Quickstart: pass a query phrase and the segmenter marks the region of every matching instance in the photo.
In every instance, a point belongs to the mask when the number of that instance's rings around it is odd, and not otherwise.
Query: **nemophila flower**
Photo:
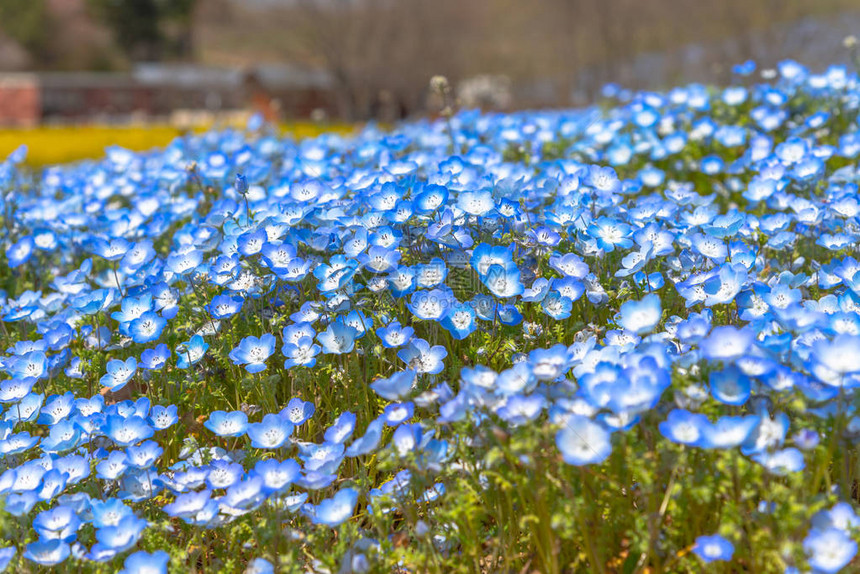
[[[145,349],[141,354],[141,358],[138,364],[139,367],[149,370],[159,370],[164,366],[171,355],[171,352],[165,343],[161,343],[153,349]]]
[[[587,227],[587,231],[588,235],[596,240],[598,248],[610,253],[617,248],[627,248],[632,246],[633,242],[629,237],[632,228],[629,225],[619,221],[605,217],[600,217]]]
[[[771,473],[781,477],[791,473],[802,471],[805,467],[805,461],[802,452],[794,448],[787,448],[780,450],[776,450],[772,452],[761,452],[753,455],[753,460],[760,464]]]
[[[120,237],[104,238],[97,238],[92,238],[90,245],[91,252],[96,255],[109,261],[117,261],[123,258],[131,247],[131,243],[125,239]]]
[[[130,274],[140,269],[156,257],[156,253],[151,240],[142,240],[132,244],[126,252],[120,261],[120,268],[126,274]]]
[[[577,466],[600,463],[608,457],[612,450],[610,433],[604,426],[582,415],[570,415],[556,434],[556,444],[566,463]]]
[[[248,425],[246,431],[252,442],[252,447],[257,448],[271,449],[280,448],[287,440],[291,434],[294,428],[293,424],[284,418],[276,414],[266,414],[261,423],[253,423]]]
[[[720,417],[715,423],[706,425],[702,429],[702,437],[697,446],[710,449],[725,449],[734,448],[745,442],[760,422],[760,417],[753,415],[735,417],[729,416]]]
[[[349,457],[355,457],[369,454],[376,450],[381,440],[384,422],[380,417],[371,422],[367,427],[363,435],[359,438],[354,440],[346,450],[344,454]]]
[[[190,340],[183,343],[176,348],[177,358],[177,368],[186,369],[200,361],[208,349],[209,346],[200,335],[194,335]]]
[[[166,406],[158,405],[152,406],[152,408],[148,418],[148,421],[155,430],[163,430],[168,428],[178,422],[178,409],[176,405],[170,405]]]
[[[432,288],[440,286],[448,276],[449,270],[444,260],[435,256],[426,264],[415,264],[412,268],[415,274],[415,280],[418,287],[423,288]]]
[[[129,334],[135,343],[144,344],[159,339],[163,330],[166,325],[166,320],[161,317],[156,313],[149,311],[144,313],[136,319],[132,320],[127,329]]]
[[[241,464],[231,462],[224,459],[219,459],[211,462],[209,472],[206,478],[206,484],[213,489],[224,489],[228,488],[239,481],[244,474],[244,469]]]
[[[457,202],[457,206],[465,212],[471,215],[480,216],[485,216],[495,210],[495,204],[491,191],[479,191],[471,192],[467,191],[459,194]]]
[[[444,366],[443,360],[448,354],[447,350],[442,346],[438,345],[431,347],[429,343],[422,339],[413,339],[404,347],[398,351],[397,356],[412,370],[418,373],[438,374],[443,370]]]
[[[5,456],[17,454],[27,451],[36,445],[41,439],[37,436],[31,436],[29,432],[24,432],[13,434],[0,441],[0,454]]]
[[[295,460],[289,459],[283,461],[279,461],[274,459],[266,459],[256,463],[252,472],[255,475],[260,477],[263,481],[262,488],[267,494],[286,492],[294,481],[300,476],[301,470],[299,465]]]
[[[738,358],[749,351],[755,340],[755,332],[748,328],[738,328],[731,326],[722,326],[714,328],[708,336],[699,344],[703,357],[712,361],[729,361]]]
[[[813,529],[804,540],[803,546],[808,558],[808,564],[817,571],[830,574],[841,571],[855,556],[858,548],[857,544],[846,531],[836,528],[828,528],[823,530]]]
[[[292,398],[284,409],[280,411],[279,416],[284,417],[295,426],[299,426],[311,418],[315,411],[315,407],[313,403],[304,401],[298,398]]]
[[[408,309],[418,318],[424,320],[439,320],[444,317],[452,305],[457,302],[450,290],[442,289],[434,289],[429,291],[417,291],[413,293],[410,301],[407,305]]]
[[[546,402],[543,396],[537,394],[528,396],[515,394],[508,396],[504,405],[495,412],[502,419],[513,426],[522,426],[532,421],[540,415]]]
[[[152,553],[148,553],[143,551],[139,551],[129,555],[124,562],[124,567],[119,574],[167,574],[170,557],[168,553],[162,550],[158,550]]]
[[[448,330],[455,340],[461,340],[467,337],[477,329],[476,313],[473,307],[469,304],[457,303],[448,308],[440,322],[441,326]]]
[[[507,298],[514,297],[523,293],[524,288],[520,280],[521,273],[518,267],[514,263],[509,263],[503,266],[498,264],[493,264],[489,266],[485,274],[481,275],[481,281],[493,295],[499,298]]]
[[[19,356],[15,355],[4,360],[3,367],[8,374],[14,377],[39,379],[47,375],[48,361],[46,354],[41,351],[32,351]]]
[[[42,566],[55,566],[65,561],[71,555],[71,549],[69,544],[59,539],[40,539],[27,545],[23,557]]]
[[[640,334],[646,333],[652,331],[660,321],[662,309],[660,298],[657,294],[649,294],[639,301],[628,301],[621,306],[619,316],[619,322],[621,326],[630,331]]]
[[[248,427],[248,419],[246,414],[241,411],[227,412],[218,410],[211,413],[208,419],[204,424],[205,427],[217,435],[223,437],[236,437],[245,434]]]
[[[338,526],[352,516],[354,510],[358,500],[358,491],[352,488],[343,488],[331,498],[322,500],[321,502],[311,509],[311,520],[316,524],[323,524],[332,527]]]
[[[324,437],[327,442],[340,444],[349,438],[355,429],[356,417],[353,413],[348,411],[341,414],[326,431]]]
[[[33,521],[33,527],[41,539],[47,540],[56,539],[69,543],[75,540],[77,531],[81,527],[82,522],[72,508],[65,506],[57,506],[57,507],[41,512],[37,515]]]
[[[7,247],[6,252],[6,257],[9,267],[14,269],[26,263],[34,253],[35,245],[32,237],[28,235],[23,237],[13,244]]]
[[[245,571],[245,574],[274,574],[274,567],[268,560],[261,558],[256,558],[251,561]]]
[[[59,422],[52,426],[49,435],[43,439],[40,446],[44,452],[55,453],[65,452],[73,449],[78,445],[81,435],[81,429],[74,421],[67,419]]]
[[[258,229],[256,230],[250,230],[240,234],[236,240],[237,251],[244,257],[250,257],[260,253],[268,238],[265,229]]]
[[[107,373],[101,377],[100,382],[102,386],[108,387],[114,392],[118,391],[124,387],[134,376],[137,370],[137,361],[134,357],[130,357],[124,361],[118,359],[114,359],[108,362],[106,366]]]
[[[163,453],[163,449],[155,441],[149,440],[137,445],[133,445],[126,448],[126,452],[128,456],[128,462],[129,466],[139,469],[145,469],[150,468]]]
[[[266,369],[265,361],[274,353],[276,342],[274,335],[267,333],[258,338],[250,335],[241,340],[239,345],[230,352],[229,356],[233,363],[239,365],[244,365],[246,370],[251,373],[257,373]]]
[[[541,381],[549,381],[554,380],[565,373],[570,367],[570,355],[566,346],[559,344],[547,349],[536,349],[530,352],[528,356],[527,363],[530,367],[534,377]]]
[[[835,386],[840,386],[844,384],[846,375],[860,372],[860,335],[838,334],[831,340],[824,339],[816,341],[812,344],[812,351],[810,355],[809,366],[811,372],[822,382]]]
[[[379,378],[369,384],[376,394],[385,399],[394,401],[399,400],[409,395],[415,382],[416,371],[410,369],[402,371],[399,371],[387,378]]]
[[[659,430],[662,435],[673,442],[686,445],[697,445],[700,441],[702,437],[703,429],[710,424],[708,420],[704,415],[697,413],[692,413],[683,409],[674,409],[668,415],[667,419],[658,425]]]
[[[182,519],[192,524],[194,523],[194,518],[205,509],[207,505],[211,500],[212,491],[208,489],[204,489],[199,491],[194,491],[178,494],[172,503],[166,504],[162,508],[169,516]]]
[[[153,299],[151,294],[146,293],[137,297],[125,297],[121,303],[121,311],[111,313],[112,318],[121,323],[128,323],[140,317],[145,313],[152,310],[153,304]]]
[[[326,330],[317,335],[317,339],[322,345],[323,353],[330,354],[342,354],[351,352],[354,347],[356,337],[358,333],[356,329],[346,324],[339,319],[329,324]]]
[[[541,302],[541,309],[545,314],[558,321],[570,318],[573,307],[573,301],[569,298],[556,291],[552,291],[545,296]]]
[[[5,403],[11,403],[18,402],[29,394],[38,380],[33,377],[26,377],[24,378],[14,378],[5,380],[0,383],[0,402]]]
[[[14,407],[6,410],[3,416],[3,421],[24,422],[29,422],[36,419],[43,404],[44,396],[45,395],[30,393],[15,404]]]
[[[699,536],[696,540],[692,550],[696,555],[706,563],[710,563],[716,561],[727,561],[731,560],[734,552],[734,547],[731,542],[719,535],[711,536]]]
[[[179,296],[177,291],[169,286],[165,283],[158,283],[152,287],[151,292],[153,298],[154,310],[161,313],[162,317],[169,320],[175,317],[179,310],[178,304],[179,302]]]
[[[385,273],[390,271],[396,267],[401,258],[401,254],[398,250],[378,245],[373,245],[365,252],[358,255],[358,260],[364,268],[374,273]]]
[[[298,366],[314,367],[316,363],[316,357],[322,350],[320,346],[314,343],[312,337],[301,337],[296,343],[286,343],[282,348],[282,352],[287,359],[284,363],[284,367],[288,369]]]
[[[406,403],[393,403],[386,406],[381,416],[387,426],[396,426],[408,420],[413,416],[414,410],[414,404],[410,402]]]
[[[588,168],[584,183],[594,188],[599,191],[607,193],[612,193],[616,192],[620,189],[621,183],[614,169],[610,167],[604,167],[593,165]]]
[[[175,274],[181,276],[186,275],[203,262],[203,255],[201,251],[189,246],[171,254],[166,258],[166,269]]]
[[[96,547],[100,547],[107,550],[117,553],[122,552],[132,547],[139,539],[147,525],[146,520],[137,517],[132,514],[123,518],[115,525],[109,526],[105,526],[96,530],[95,535],[98,542],[93,548],[92,552],[96,553]]]
[[[376,334],[380,339],[383,345],[387,348],[397,348],[408,342],[414,334],[414,329],[408,326],[404,328],[397,319],[387,325],[376,329]]]
[[[751,380],[737,368],[731,366],[721,371],[715,371],[711,372],[709,381],[712,395],[716,400],[724,404],[738,406],[743,405],[751,395]]]
[[[122,476],[129,467],[129,459],[127,454],[123,451],[111,451],[106,458],[99,462],[96,466],[96,475],[103,480],[115,480]]]
[[[106,436],[119,446],[126,447],[143,441],[152,437],[154,433],[153,429],[142,417],[135,415],[126,418],[116,415],[108,415],[105,426],[103,430]]]

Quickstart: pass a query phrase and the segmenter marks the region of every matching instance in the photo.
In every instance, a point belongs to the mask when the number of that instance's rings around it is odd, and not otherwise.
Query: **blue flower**
[[[247,426],[247,433],[252,442],[252,447],[256,448],[271,449],[275,449],[283,446],[293,431],[294,426],[288,420],[276,414],[266,414],[261,423],[253,423]]]
[[[303,401],[298,398],[292,398],[284,409],[280,411],[279,415],[285,418],[295,426],[299,426],[311,418],[315,411],[315,407],[313,403]]]
[[[356,329],[339,320],[329,324],[325,331],[317,335],[317,339],[322,345],[323,353],[330,354],[343,354],[351,352],[354,347],[354,342],[358,333]]]
[[[168,570],[169,557],[168,553],[162,550],[158,550],[151,554],[143,551],[139,551],[129,555],[124,562],[124,567],[119,574],[167,574]]]
[[[37,515],[33,521],[33,528],[41,538],[46,540],[55,539],[68,543],[76,540],[77,530],[81,527],[82,523],[73,509],[67,506],[58,506],[52,509],[41,512]]]
[[[443,346],[439,345],[431,347],[429,343],[422,339],[413,339],[405,347],[398,351],[397,356],[412,370],[418,373],[439,374],[444,368],[444,364],[443,359],[449,354]]]
[[[842,570],[857,554],[858,546],[851,536],[843,530],[836,528],[828,528],[823,530],[813,529],[804,540],[803,546],[808,558],[809,565],[817,571],[829,574]]]
[[[237,365],[244,365],[246,370],[251,373],[257,373],[266,369],[265,361],[274,353],[276,342],[274,335],[267,333],[258,338],[253,336],[246,336],[229,354],[230,359]]]
[[[713,329],[708,337],[699,344],[703,357],[712,361],[731,361],[749,352],[755,340],[755,332],[748,328],[738,328],[731,326],[721,326]]]
[[[734,552],[734,547],[732,543],[719,535],[711,536],[699,536],[696,540],[692,550],[701,559],[706,563],[710,563],[716,561],[730,561]]]
[[[414,329],[411,327],[402,327],[399,321],[395,320],[386,326],[377,328],[375,333],[381,340],[384,347],[389,348],[396,348],[405,344],[411,339],[414,334]]]
[[[457,303],[448,308],[440,323],[443,327],[449,331],[455,340],[463,340],[476,330],[477,330],[476,313],[473,307],[467,303]]]
[[[6,256],[9,268],[14,269],[26,263],[30,258],[34,252],[34,242],[32,237],[28,235],[23,237],[6,249]]]
[[[166,344],[162,343],[151,349],[147,349],[142,352],[140,361],[138,366],[144,369],[151,370],[159,370],[164,366],[171,355],[171,351]]]
[[[109,387],[111,391],[116,392],[123,388],[134,376],[137,370],[137,361],[134,357],[130,357],[124,361],[117,359],[112,360],[108,362],[106,367],[107,373],[101,377],[100,382],[101,386]]]
[[[352,516],[354,510],[357,503],[359,494],[357,490],[352,488],[343,488],[331,498],[323,500],[312,509],[311,520],[316,524],[323,524],[332,527],[338,526]]]
[[[105,435],[118,445],[123,447],[132,445],[143,441],[152,437],[154,433],[153,429],[142,417],[135,415],[126,418],[116,415],[108,415],[104,429]]]
[[[159,339],[166,324],[166,320],[153,311],[147,311],[136,319],[132,320],[128,328],[128,332],[135,343],[144,344]]]
[[[666,438],[676,443],[695,446],[701,442],[704,430],[710,423],[705,415],[697,413],[692,413],[683,409],[675,409],[668,413],[667,419],[658,425],[659,432]]]
[[[563,427],[556,434],[556,444],[560,451],[565,462],[572,465],[579,466],[599,463],[606,459],[611,453],[611,436],[608,430],[600,424],[580,415],[570,415],[564,423]]]
[[[200,335],[194,335],[190,340],[183,343],[176,349],[177,357],[178,355],[177,368],[186,369],[200,361],[208,350],[209,346]]]
[[[40,539],[27,545],[23,555],[27,559],[40,565],[45,566],[55,566],[65,561],[71,555],[71,549],[69,544],[59,539]]]
[[[638,334],[643,334],[652,331],[660,321],[662,309],[660,297],[655,294],[649,294],[639,301],[629,301],[623,304],[620,309],[620,313],[619,324],[624,328]]]
[[[218,295],[212,299],[206,307],[213,319],[219,320],[231,317],[241,310],[244,302],[242,298],[236,296],[224,295]]]
[[[385,399],[394,401],[399,400],[409,395],[415,382],[415,371],[411,370],[399,371],[387,378],[380,378],[370,383],[370,386],[376,394]]]
[[[340,444],[347,440],[352,434],[355,428],[356,420],[356,415],[347,411],[340,415],[326,431],[324,436],[325,442]]]
[[[236,437],[245,434],[248,427],[248,419],[246,414],[241,411],[227,412],[218,410],[211,413],[208,419],[204,424],[205,427],[217,435],[223,437]]]
[[[619,221],[605,217],[600,217],[588,226],[587,232],[589,236],[595,239],[598,247],[606,252],[611,252],[618,248],[627,248],[633,245],[633,241],[629,237],[632,229],[629,225]]]
[[[282,348],[282,353],[288,358],[284,363],[284,367],[288,369],[298,366],[314,367],[316,363],[316,356],[321,352],[321,346],[314,344],[312,337],[301,337],[295,344],[291,343],[286,343]]]

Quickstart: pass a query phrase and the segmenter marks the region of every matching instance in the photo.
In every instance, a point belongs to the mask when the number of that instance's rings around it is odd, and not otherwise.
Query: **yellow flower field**
[[[33,167],[98,158],[102,156],[106,147],[115,145],[136,151],[140,151],[167,145],[175,138],[184,134],[189,130],[167,125],[141,126],[118,126],[83,126],[41,127],[29,129],[0,129],[0,160],[23,144],[29,147],[26,164]],[[301,122],[281,125],[282,133],[298,138],[313,137],[324,132],[348,133],[354,127],[346,124],[323,124],[307,122]],[[206,126],[191,130],[195,132],[205,131]]]

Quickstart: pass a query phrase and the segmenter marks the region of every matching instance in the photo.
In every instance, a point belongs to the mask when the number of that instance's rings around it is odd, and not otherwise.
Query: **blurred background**
[[[272,121],[292,124],[378,120],[386,123],[439,111],[428,87],[431,76],[445,75],[460,106],[500,110],[576,106],[592,102],[608,81],[630,88],[658,89],[686,82],[725,83],[731,79],[731,66],[751,58],[766,67],[789,57],[815,69],[850,60],[842,39],[860,30],[860,0],[34,0],[0,0],[0,126],[28,127],[74,125],[125,126],[156,125],[175,130],[239,120],[256,110]],[[0,131],[0,154],[5,135]]]

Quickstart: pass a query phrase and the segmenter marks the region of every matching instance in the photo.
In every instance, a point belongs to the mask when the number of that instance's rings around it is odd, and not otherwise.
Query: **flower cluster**
[[[860,520],[857,515],[860,363],[860,170],[860,78],[842,66],[817,75],[787,60],[768,83],[755,84],[750,62],[736,68],[738,84],[720,91],[692,84],[663,93],[635,93],[609,86],[602,109],[491,115],[464,110],[446,121],[406,123],[387,133],[371,127],[350,138],[329,135],[293,143],[262,124],[178,139],[165,149],[141,154],[112,147],[101,161],[53,167],[36,174],[18,168],[24,150],[0,164],[3,247],[0,263],[0,371],[0,489],[7,546],[0,550],[0,567],[58,566],[77,570],[170,571],[447,571],[457,568],[492,571],[697,571],[713,561],[731,561],[730,571],[837,572],[855,560]]]

